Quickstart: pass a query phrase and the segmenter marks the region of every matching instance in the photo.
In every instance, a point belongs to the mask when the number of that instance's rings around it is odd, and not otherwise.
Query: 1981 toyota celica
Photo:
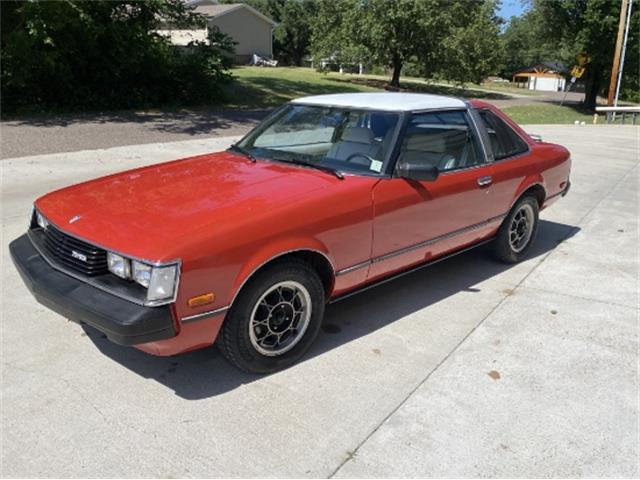
[[[535,140],[494,107],[486,103],[432,95],[393,93],[364,93],[306,97],[284,105],[228,150],[119,173],[49,193],[36,201],[28,232],[10,244],[12,258],[26,284],[39,302],[68,318],[95,327],[114,342],[158,355],[171,355],[217,344],[227,359],[241,369],[253,372],[271,372],[291,365],[305,353],[319,332],[326,303],[488,241],[498,260],[515,263],[525,257],[537,233],[538,212],[568,192],[571,154],[562,146]]]

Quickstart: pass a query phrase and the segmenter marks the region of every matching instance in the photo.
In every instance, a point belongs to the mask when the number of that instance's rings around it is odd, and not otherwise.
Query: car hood
[[[241,155],[229,152],[220,152],[132,170],[82,183],[53,192],[37,200],[36,206],[57,228],[95,244],[136,257],[156,261],[172,260],[179,244],[203,229],[225,230],[241,222],[246,222],[266,211],[270,212],[290,206],[319,189],[327,188],[342,181],[324,172],[272,162],[260,161],[253,163]]]

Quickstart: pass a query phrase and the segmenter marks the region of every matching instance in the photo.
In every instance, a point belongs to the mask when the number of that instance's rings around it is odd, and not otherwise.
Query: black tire
[[[501,262],[513,264],[521,261],[526,257],[536,237],[538,229],[539,209],[538,201],[534,196],[526,195],[518,200],[505,219],[498,231],[496,238],[492,244],[492,253],[495,258]],[[528,217],[530,213],[532,218],[527,228],[529,229],[526,240],[519,244],[513,239],[518,237],[517,233],[514,237],[514,225],[520,221],[522,215]]]
[[[316,271],[307,263],[299,259],[291,258],[275,262],[257,273],[242,289],[228,312],[217,341],[220,351],[229,362],[245,372],[262,374],[275,372],[287,368],[297,362],[307,351],[318,335],[324,315],[325,301],[325,292],[321,281]],[[258,342],[255,329],[264,329],[270,333],[275,317],[269,312],[263,326],[257,325],[252,319],[254,311],[274,312],[276,307],[262,306],[270,296],[262,297],[277,285],[288,284],[300,286],[298,299],[293,301],[305,306],[305,299],[310,300],[310,313],[308,317],[301,313],[293,313],[289,316],[283,315],[283,326],[289,318],[290,325],[294,324],[294,318],[298,318],[296,326],[301,326],[304,317],[306,326],[300,334],[293,328],[289,333],[289,338],[293,344],[288,351],[274,354],[279,345],[267,354],[258,350],[262,348],[266,352],[269,347]],[[292,295],[297,287],[281,287],[268,295],[279,295],[282,302],[282,288],[290,288],[286,295]],[[269,343],[275,343],[276,336],[280,341],[280,336],[266,333]]]

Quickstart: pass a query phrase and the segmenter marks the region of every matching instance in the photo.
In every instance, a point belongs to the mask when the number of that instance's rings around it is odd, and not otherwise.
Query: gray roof
[[[239,9],[244,9],[259,17],[270,24],[275,25],[275,22],[271,19],[250,6],[242,3],[238,3],[236,4],[225,4],[203,5],[196,6],[195,11],[196,12],[212,18],[219,17]]]
[[[213,5],[200,5],[195,8],[195,12],[210,16],[217,16],[223,13],[227,13],[228,11],[233,10],[237,8],[239,4],[217,4]]]
[[[562,73],[566,73],[568,70],[565,64],[555,61],[542,61],[544,62],[539,62],[521,69],[517,70],[515,73],[529,72],[538,69],[545,69],[549,70],[553,72]]]

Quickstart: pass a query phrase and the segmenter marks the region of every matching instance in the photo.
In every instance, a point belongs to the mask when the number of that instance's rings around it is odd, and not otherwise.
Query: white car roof
[[[370,93],[352,93],[311,96],[295,99],[290,103],[299,104],[317,105],[363,109],[372,109],[384,111],[410,111],[446,108],[463,108],[467,106],[464,101],[454,97],[426,94],[391,92],[374,92]]]

